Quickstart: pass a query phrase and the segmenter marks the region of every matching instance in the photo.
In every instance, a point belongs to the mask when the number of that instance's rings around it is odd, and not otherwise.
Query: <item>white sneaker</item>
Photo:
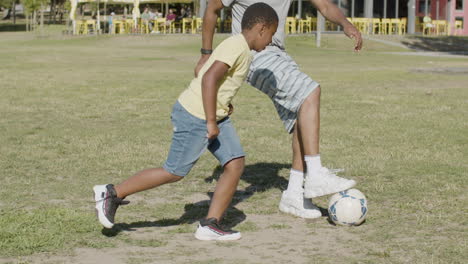
[[[201,220],[196,232],[195,237],[199,240],[211,240],[224,241],[237,240],[241,238],[241,233],[237,231],[223,229],[215,218],[205,219]]]
[[[323,167],[316,173],[320,174],[312,180],[310,175],[307,174],[304,185],[305,189],[304,193],[304,197],[309,198],[313,198],[326,195],[335,193],[349,189],[356,185],[355,181],[339,177],[332,173],[331,173],[327,168]]]
[[[303,195],[303,191],[297,193],[291,194],[286,191],[283,191],[281,199],[279,206],[279,210],[285,213],[291,214],[298,217],[311,219],[314,218],[318,218],[322,216],[321,212],[320,212],[319,208],[312,203],[311,199],[305,199]]]
[[[124,205],[129,203],[129,202],[117,197],[115,192],[114,185],[110,184],[105,185],[96,185],[93,187],[94,195],[94,199],[96,203],[95,210],[99,221],[104,227],[108,228],[112,228],[114,225],[114,220],[116,211],[120,205]]]

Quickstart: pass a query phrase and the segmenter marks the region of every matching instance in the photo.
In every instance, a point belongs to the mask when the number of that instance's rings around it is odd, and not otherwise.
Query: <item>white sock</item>
[[[320,169],[322,167],[321,162],[320,154],[316,154],[318,155],[305,155],[304,159],[306,163],[307,169],[307,177],[315,177],[313,176],[319,174],[317,173]]]
[[[288,186],[286,191],[290,193],[302,192],[303,186],[304,177],[304,173],[300,171],[292,169],[291,168],[289,179]]]

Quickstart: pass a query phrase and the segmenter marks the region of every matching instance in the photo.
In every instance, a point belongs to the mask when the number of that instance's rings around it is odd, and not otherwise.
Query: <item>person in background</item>
[[[166,16],[166,25],[168,25],[168,26],[172,24],[176,20],[177,16],[174,12],[173,9],[169,9],[169,13]]]
[[[114,33],[114,26],[113,22],[115,14],[114,12],[111,12],[108,18],[109,32],[107,33],[112,34]]]

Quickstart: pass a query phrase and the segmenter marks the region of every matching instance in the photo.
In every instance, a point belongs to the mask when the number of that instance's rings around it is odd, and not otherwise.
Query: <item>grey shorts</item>
[[[202,154],[208,149],[218,160],[222,166],[236,158],[244,157],[245,155],[241,145],[240,140],[233,126],[228,117],[218,122],[218,127],[220,132],[217,138],[213,140],[208,140],[207,135],[206,121],[198,118],[192,115],[177,101],[173,107],[171,118],[173,125],[173,134],[172,141],[167,160],[163,166],[166,171],[178,176],[186,176]]]
[[[254,54],[254,56],[247,79],[247,82],[269,96],[273,102],[278,114],[284,125],[288,133],[292,133],[297,118],[298,112],[302,104],[307,97],[319,84],[313,80],[307,75],[299,70],[298,66],[290,56],[283,50],[275,46],[268,46],[264,51]]]

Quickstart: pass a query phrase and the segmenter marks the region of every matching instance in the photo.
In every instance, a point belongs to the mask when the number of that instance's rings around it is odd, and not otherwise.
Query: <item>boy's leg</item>
[[[224,213],[228,207],[232,200],[234,194],[237,188],[238,183],[241,176],[244,170],[245,164],[245,157],[240,157],[229,162],[224,166],[224,170],[217,183],[215,190],[209,209],[208,214],[206,218],[214,218],[220,221]]]
[[[241,157],[232,160],[225,165],[223,174],[220,177],[217,183],[215,190],[209,209],[207,217],[201,220],[194,237],[200,240],[236,240],[241,238],[240,232],[223,229],[219,224],[225,211],[231,202],[239,181],[244,169],[245,157]]]
[[[204,153],[208,145],[208,141],[206,137],[206,124],[204,120],[198,119],[193,116],[189,113],[177,102],[174,106],[171,117],[174,127],[174,132],[168,157],[163,168],[151,169],[144,170],[139,172],[114,188],[113,184],[101,185],[96,185],[94,188],[96,207],[98,214],[98,218],[103,225],[108,228],[112,227],[114,223],[114,218],[117,208],[122,204],[126,203],[122,200],[127,196],[137,192],[153,188],[164,184],[178,181],[187,175],[200,156]]]
[[[129,195],[142,191],[154,188],[161,185],[178,181],[184,178],[167,172],[164,168],[152,168],[150,169],[142,170],[115,187],[116,194],[118,198],[124,198]]]
[[[220,132],[217,138],[211,142],[208,148],[223,166],[224,170],[217,183],[207,216],[206,218],[201,220],[198,228],[194,236],[200,240],[236,240],[241,238],[240,232],[230,230],[226,230],[221,227],[219,223],[223,215],[230,204],[245,166],[245,154],[240,143],[240,140],[236,132],[229,119],[229,118],[219,122],[218,125]]]
[[[168,183],[175,182],[182,179],[184,177],[177,176],[168,172],[162,168],[156,168],[152,169],[147,169],[139,172],[117,186],[111,184],[103,185],[97,185],[93,187],[95,202],[96,200],[96,213],[101,224],[107,228],[112,228],[114,221],[116,211],[120,205],[128,204],[128,201],[122,200],[127,196],[142,191],[146,190]]]

